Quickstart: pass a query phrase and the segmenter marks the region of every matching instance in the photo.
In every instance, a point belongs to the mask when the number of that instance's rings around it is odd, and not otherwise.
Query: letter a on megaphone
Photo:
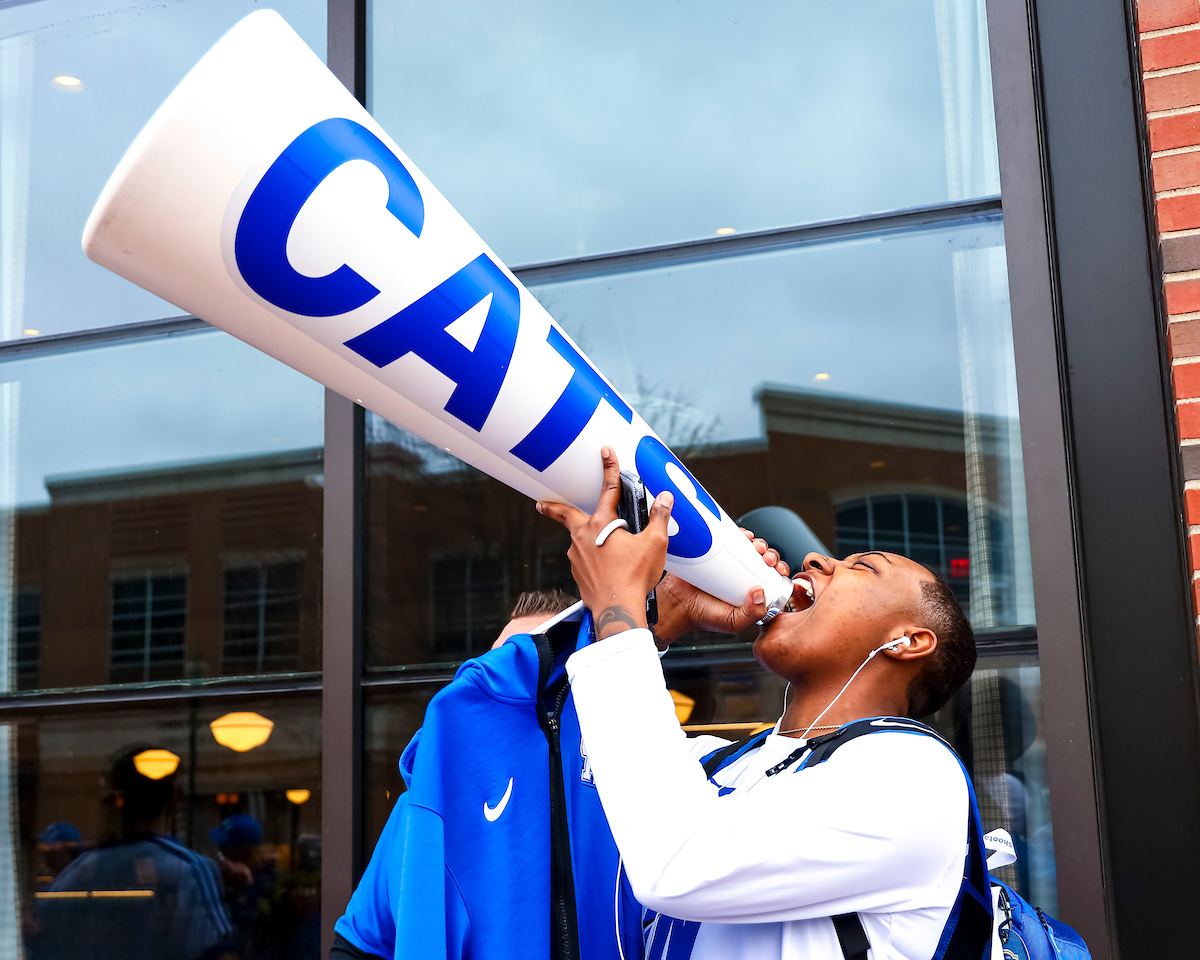
[[[150,120],[111,176],[84,230],[83,249],[92,260],[213,324],[533,498],[569,502],[589,512],[596,508],[601,482],[600,447],[612,445],[624,469],[635,469],[652,495],[670,489],[675,495],[667,566],[673,573],[730,603],[740,604],[755,583],[778,611],[791,595],[791,584],[767,566],[724,511],[364,109],[276,12],[262,10],[243,19],[204,56]]]

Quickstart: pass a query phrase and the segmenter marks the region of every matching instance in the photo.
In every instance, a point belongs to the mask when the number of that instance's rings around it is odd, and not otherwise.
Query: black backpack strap
[[[718,771],[744,753],[760,745],[773,730],[768,729],[746,740],[732,743],[705,756],[702,761],[703,769],[706,777],[710,778]]]
[[[942,737],[928,725],[909,718],[885,717],[860,719],[845,725],[835,732],[810,741],[811,752],[802,765],[805,770],[826,760],[841,746],[861,736],[883,732],[901,732],[926,735],[940,742],[957,757],[953,747]]]
[[[866,960],[870,944],[860,918],[857,913],[850,913],[831,917],[845,960]]]

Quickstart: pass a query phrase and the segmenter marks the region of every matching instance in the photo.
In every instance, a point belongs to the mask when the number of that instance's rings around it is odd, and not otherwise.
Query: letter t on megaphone
[[[602,478],[599,449],[611,444],[624,468],[635,470],[652,496],[669,489],[675,497],[667,562],[669,571],[727,602],[740,606],[752,585],[762,585],[773,613],[791,596],[791,582],[768,567],[731,519],[462,218],[277,13],[265,9],[241,20],[201,59],[149,121],[112,174],[86,225],[82,244],[90,259],[237,337],[534,499],[565,501],[591,513],[597,504]]]

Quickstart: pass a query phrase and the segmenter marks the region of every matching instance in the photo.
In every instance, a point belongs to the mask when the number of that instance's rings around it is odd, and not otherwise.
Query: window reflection
[[[0,6],[0,96],[5,119],[0,128],[0,193],[4,198],[4,239],[0,247],[0,339],[51,334],[180,315],[178,309],[89,261],[81,250],[80,239],[85,221],[110,174],[151,115],[206,50],[241,18],[259,8],[248,0],[175,0],[167,5],[113,0],[40,0]],[[281,0],[272,4],[322,57],[326,38],[326,4],[317,0]]]
[[[1033,624],[1033,592],[1001,225],[985,221],[883,239],[861,240],[539,286],[535,292],[618,389],[679,454],[692,472],[735,519],[765,505],[787,508],[802,518],[818,539],[842,555],[870,544],[927,562],[949,580],[978,631]],[[521,591],[569,585],[565,531],[536,514],[527,499],[379,418],[368,416],[368,667],[461,660],[487,648],[480,636],[497,628]],[[692,636],[691,643],[728,639]]]
[[[393,425],[368,413],[367,422],[368,465],[367,658],[371,666],[458,661],[487,651],[522,591],[554,588],[571,582],[566,552],[569,543],[560,525],[537,514],[528,498]]]
[[[525,263],[755,230],[999,193],[985,16],[981,0],[847,0],[834,4],[708,2],[702,6],[632,2],[584,5],[525,0],[500,5],[480,1],[373,0],[369,6],[368,103],[373,114],[506,263]]]
[[[0,767],[0,781],[12,815],[13,832],[0,838],[10,854],[0,858],[0,880],[19,892],[15,903],[25,954],[32,958],[215,958],[313,960],[319,955],[320,828],[320,701],[300,697],[281,701],[114,710],[93,706],[85,713],[19,721],[1,728],[12,752]],[[218,744],[208,725],[230,709],[258,712],[274,721],[270,738],[250,751],[238,752]],[[0,946],[16,955],[15,941]]]
[[[398,767],[401,752],[422,724],[426,706],[446,681],[431,681],[408,685],[399,690],[365,690],[364,695],[364,738],[365,748],[363,768],[364,828],[364,865],[368,859],[378,837],[382,831],[396,799],[406,788]]]
[[[16,655],[6,688],[20,690],[136,683],[190,682],[224,676],[317,670],[320,662],[320,621],[323,391],[318,385],[225,334],[207,332],[0,363],[0,402],[7,398],[10,417],[0,419],[0,497],[0,536],[10,547],[0,558],[0,591],[11,597],[7,630]]]
[[[1040,672],[1034,658],[996,657],[981,659],[970,682],[930,721],[955,747],[971,774],[979,804],[984,833],[1000,827],[1012,834],[1018,858],[1015,864],[998,869],[997,875],[1051,915],[1057,915],[1057,897],[1041,703]]]

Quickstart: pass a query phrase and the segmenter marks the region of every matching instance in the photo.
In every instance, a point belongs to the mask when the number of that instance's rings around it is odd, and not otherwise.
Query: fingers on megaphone
[[[600,547],[610,536],[626,526],[616,521],[621,491],[620,464],[614,450],[606,445],[601,451],[603,470],[602,488],[597,509],[590,517],[581,510],[570,505],[554,501],[537,501],[536,508],[539,513],[564,525],[574,538],[590,538]],[[655,498],[651,506],[645,533],[666,543],[669,539],[668,527],[675,498],[669,490],[663,490]]]
[[[754,586],[748,592],[746,600],[738,612],[739,615],[730,632],[738,633],[760,619],[767,613],[767,604],[765,590],[760,586]]]
[[[779,553],[767,543],[764,539],[755,537],[752,531],[743,526],[738,528],[753,545],[768,566],[773,567],[782,577],[790,577],[790,565],[780,557]]]
[[[601,458],[603,469],[602,487],[596,515],[616,517],[620,502],[621,486],[619,461],[613,448],[606,445],[601,448]]]
[[[654,531],[665,540],[669,539],[668,526],[674,504],[674,498],[671,492],[664,490],[657,495],[650,510],[648,531]]]

